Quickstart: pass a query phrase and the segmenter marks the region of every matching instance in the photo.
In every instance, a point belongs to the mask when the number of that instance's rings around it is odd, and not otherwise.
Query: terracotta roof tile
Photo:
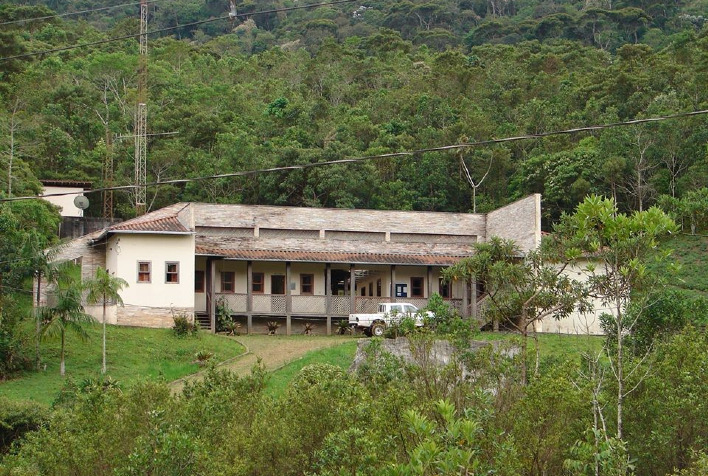
[[[188,233],[192,231],[189,226],[181,221],[178,213],[190,204],[178,203],[147,214],[112,226],[108,228],[108,232],[134,231],[153,232]]]
[[[413,255],[386,253],[327,252],[306,251],[298,250],[259,250],[237,249],[220,249],[201,246],[196,246],[196,254],[201,255],[221,256],[227,258],[243,260],[311,262],[350,263],[355,264],[407,264],[430,265],[451,265],[456,263],[465,256],[425,255],[421,254]]]

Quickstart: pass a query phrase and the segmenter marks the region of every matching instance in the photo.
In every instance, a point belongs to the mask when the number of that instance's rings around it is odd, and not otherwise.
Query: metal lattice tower
[[[135,208],[138,215],[145,213],[146,209],[146,172],[147,140],[147,27],[148,7],[147,0],[141,0],[140,9],[139,65],[138,68],[138,92],[134,131],[135,135]]]

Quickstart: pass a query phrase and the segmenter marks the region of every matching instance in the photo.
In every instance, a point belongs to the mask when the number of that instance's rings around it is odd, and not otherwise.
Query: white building
[[[333,319],[342,319],[352,312],[374,311],[378,303],[399,300],[424,306],[433,293],[439,293],[463,315],[474,315],[477,310],[474,288],[459,282],[446,285],[441,282],[441,270],[472,253],[472,245],[493,235],[515,240],[522,250],[534,249],[540,242],[540,195],[533,195],[487,214],[335,209],[191,203],[179,203],[118,224],[72,241],[61,252],[61,259],[74,259],[81,263],[83,277],[91,277],[100,265],[130,284],[121,294],[125,307],[112,310],[111,321],[119,324],[163,327],[172,326],[174,313],[198,314],[214,328],[216,306],[227,304],[233,314],[242,318],[247,329],[252,331],[254,319],[282,320],[287,333],[291,333],[293,319],[320,320],[330,333]]]

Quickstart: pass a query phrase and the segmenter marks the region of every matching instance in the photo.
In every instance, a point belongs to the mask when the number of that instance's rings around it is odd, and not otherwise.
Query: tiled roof
[[[333,230],[361,232],[433,233],[443,235],[457,235],[484,236],[486,229],[486,218],[484,214],[439,212],[317,208],[251,205],[193,203],[195,227],[258,228],[305,230]]]
[[[303,251],[299,250],[258,250],[236,249],[219,249],[197,246],[195,251],[199,255],[208,255],[241,260],[268,261],[317,262],[363,264],[407,264],[430,265],[451,265],[456,263],[465,256],[438,256],[419,254],[412,255],[383,253],[330,252]]]
[[[353,240],[316,240],[282,238],[278,239],[261,239],[203,235],[198,233],[196,237],[196,253],[200,255],[213,256],[243,260],[262,260],[312,262],[372,263],[393,264],[450,265],[473,253],[471,245],[455,244],[446,244],[374,242],[365,242]]]
[[[188,233],[192,231],[191,226],[182,219],[179,213],[189,206],[189,204],[183,203],[178,203],[147,214],[112,226],[107,229],[107,232],[158,232],[181,233]]]

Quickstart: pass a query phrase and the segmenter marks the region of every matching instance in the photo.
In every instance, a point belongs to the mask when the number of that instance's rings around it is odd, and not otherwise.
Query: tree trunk
[[[617,308],[618,314],[616,318],[617,320],[617,376],[618,390],[617,413],[617,438],[621,440],[623,437],[623,409],[624,387],[623,362],[623,354],[622,337],[623,330],[621,306],[619,299],[618,298]]]
[[[104,294],[103,301],[103,307],[102,316],[103,324],[102,351],[102,374],[106,374],[106,298]]]
[[[527,349],[528,331],[526,323],[526,319],[525,314],[522,318],[522,323],[523,323],[521,327],[522,331],[522,356],[521,377],[522,385],[526,387],[527,381]]]
[[[36,329],[35,344],[36,350],[36,370],[41,371],[40,341],[41,333],[41,321],[39,312],[35,312],[36,316]],[[37,286],[36,301],[37,311],[39,308],[41,300],[41,273],[37,273]]]
[[[63,376],[65,375],[65,334],[63,329],[61,332],[61,346],[60,367],[60,375]]]

